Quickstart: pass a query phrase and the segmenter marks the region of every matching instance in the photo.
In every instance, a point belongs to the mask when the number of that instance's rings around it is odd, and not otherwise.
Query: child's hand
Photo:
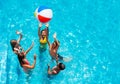
[[[53,34],[53,38],[56,38],[57,35],[56,32]]]
[[[46,23],[46,27],[49,27],[49,23]]]
[[[16,34],[22,34],[18,31],[16,31]]]
[[[42,27],[42,23],[39,23],[39,27]]]

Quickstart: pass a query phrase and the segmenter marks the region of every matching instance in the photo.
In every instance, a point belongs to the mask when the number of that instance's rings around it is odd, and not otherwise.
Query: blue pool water
[[[0,84],[119,84],[120,82],[120,0],[63,0],[22,0],[24,1],[18,0],[0,0],[0,57]],[[66,69],[62,71],[56,76],[48,77],[47,72],[47,65],[50,61],[50,56],[47,49],[44,53],[39,52],[39,46],[37,30],[38,26],[38,22],[33,14],[35,10],[39,5],[46,5],[52,9],[54,14],[52,19],[50,22],[49,32],[50,34],[49,38],[50,42],[54,42],[52,36],[54,32],[57,32],[57,37],[60,41],[60,47],[58,51],[60,54],[66,57],[73,57],[72,61],[68,62],[64,62]],[[36,66],[29,74],[25,74],[20,66],[16,55],[12,52],[10,44],[10,39],[16,39],[19,37],[15,33],[16,29],[23,33],[23,38],[21,44],[26,50],[31,44],[33,40],[35,44],[32,50],[28,53],[27,58],[33,64],[33,54],[36,53],[37,55],[37,61]],[[52,63],[53,66],[56,63]]]

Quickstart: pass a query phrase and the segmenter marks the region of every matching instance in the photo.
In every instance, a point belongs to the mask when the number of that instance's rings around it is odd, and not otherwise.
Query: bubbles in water
[[[70,40],[70,44],[71,43],[74,41]]]
[[[15,25],[13,24],[11,24],[11,28],[15,27]]]
[[[9,76],[10,79],[12,79],[12,76]]]
[[[72,64],[71,68],[76,68],[77,67],[76,64]]]
[[[85,41],[88,43],[91,41],[87,40]]]
[[[103,65],[102,68],[105,69],[107,68]]]
[[[26,21],[30,21],[32,19],[26,19]]]
[[[88,70],[88,67],[84,67],[83,70],[84,71]]]
[[[74,76],[74,72],[73,71],[69,71],[68,74],[71,74],[69,75]]]
[[[90,75],[91,74],[84,74],[84,78],[88,78]]]
[[[70,32],[69,32],[68,35],[74,37],[76,36],[72,33]]]
[[[97,56],[97,54],[96,53],[92,53],[93,56]]]
[[[97,67],[93,66],[93,70],[96,70],[96,68]]]
[[[21,24],[20,23],[20,27],[23,27],[25,25]]]
[[[77,81],[79,79],[75,77],[74,79],[73,77],[73,81]]]
[[[0,76],[1,78],[2,73],[0,70]]]
[[[80,74],[78,73],[75,75],[78,77],[80,77]]]

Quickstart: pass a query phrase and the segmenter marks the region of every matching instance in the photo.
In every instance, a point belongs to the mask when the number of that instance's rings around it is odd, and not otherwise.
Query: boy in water
[[[51,75],[55,75],[59,73],[60,71],[65,69],[65,65],[62,63],[58,63],[55,67],[53,67],[51,71],[50,67],[48,63],[48,74]]]

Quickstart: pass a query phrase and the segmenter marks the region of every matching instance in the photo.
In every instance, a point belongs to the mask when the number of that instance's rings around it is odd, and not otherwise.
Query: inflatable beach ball
[[[35,10],[34,15],[40,22],[45,23],[51,20],[51,19],[53,15],[52,10],[49,8],[45,6],[41,6],[39,7]]]

